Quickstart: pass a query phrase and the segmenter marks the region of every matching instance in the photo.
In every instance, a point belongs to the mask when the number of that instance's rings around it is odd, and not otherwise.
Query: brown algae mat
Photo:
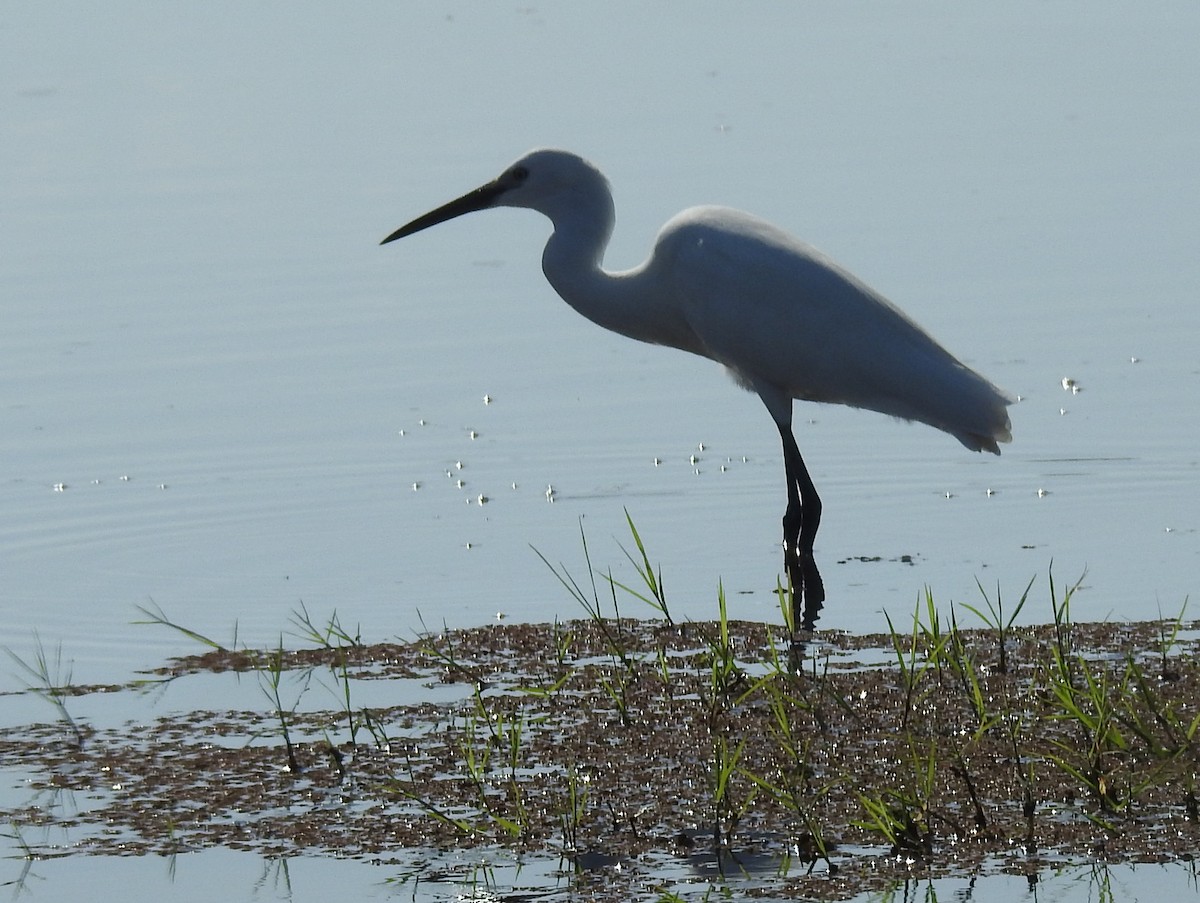
[[[210,649],[122,687],[32,685],[58,709],[58,719],[0,731],[0,767],[21,773],[30,800],[0,814],[31,859],[84,853],[114,855],[181,852],[218,845],[275,856],[325,855],[399,864],[401,852],[496,849],[561,859],[564,869],[621,864],[604,883],[614,888],[639,873],[644,887],[672,864],[708,860],[734,881],[754,863],[770,862],[764,886],[773,894],[847,898],[893,877],[1004,871],[1034,876],[1057,863],[1191,860],[1200,840],[1196,791],[1200,716],[1197,623],[1072,624],[958,629],[930,607],[887,634],[856,636],[826,631],[793,644],[782,629],[749,622],[677,623],[599,617],[550,625],[504,624],[426,635],[412,642],[366,645],[331,623],[310,649],[269,651]],[[149,709],[167,709],[177,680],[253,691],[258,710],[193,710],[106,727],[75,720],[70,711],[82,696],[101,692],[148,695],[125,703]],[[394,689],[399,704],[367,707],[355,700],[368,687]]]

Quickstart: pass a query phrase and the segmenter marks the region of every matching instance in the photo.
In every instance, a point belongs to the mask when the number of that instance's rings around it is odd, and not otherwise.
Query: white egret
[[[526,154],[494,180],[408,223],[383,240],[384,245],[460,215],[490,207],[528,208],[546,215],[554,226],[541,258],[544,274],[559,295],[577,311],[600,326],[641,341],[675,347],[723,363],[738,383],[759,395],[777,425],[782,443],[789,502],[783,519],[785,568],[793,592],[794,622],[812,630],[826,595],[813,552],[822,506],[791,430],[793,399],[849,405],[924,423],[951,434],[970,450],[999,453],[998,443],[1012,440],[1006,408],[1014,399],[950,354],[898,308],[814,248],[761,219],[733,209],[703,205],[683,211],[664,225],[646,262],[625,272],[605,272],[601,263],[616,219],[609,183],[597,168],[574,153],[542,148]]]

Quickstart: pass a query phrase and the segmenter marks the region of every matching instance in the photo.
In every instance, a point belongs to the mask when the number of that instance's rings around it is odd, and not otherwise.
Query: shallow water
[[[560,874],[558,863],[520,862],[500,856],[482,863],[466,863],[453,856],[434,857],[426,864],[441,870],[438,878],[419,882],[405,866],[368,865],[342,860],[270,859],[226,849],[147,859],[143,868],[133,869],[121,858],[72,857],[34,864],[23,879],[22,889],[27,897],[39,898],[49,886],[58,894],[88,894],[100,883],[120,882],[129,899],[184,899],[189,887],[203,886],[219,873],[227,894],[246,900],[281,900],[304,903],[338,897],[361,899],[415,899],[431,901],[487,901],[508,894],[546,900],[575,900],[592,885],[604,882],[603,868],[573,878],[570,870]],[[853,898],[858,903],[872,903],[969,899],[978,903],[1018,900],[1151,900],[1164,898],[1195,899],[1196,875],[1181,866],[1144,865],[1132,867],[1073,866],[1039,876],[1033,883],[1023,874],[903,881],[890,889]],[[700,867],[691,873],[683,869],[665,879],[660,892],[677,894],[682,899],[704,899],[709,886]]]
[[[8,4],[0,16],[0,194],[4,325],[0,330],[0,590],[7,647],[28,658],[38,636],[80,682],[120,681],[192,645],[168,631],[129,625],[151,599],[176,620],[225,642],[275,643],[300,602],[380,635],[412,636],[421,624],[572,618],[580,614],[530,547],[582,577],[581,523],[595,564],[630,580],[624,508],[635,518],[678,616],[712,618],[720,579],[740,617],[774,620],[782,474],[775,432],[760,404],[707,362],[608,335],[572,313],[547,287],[536,264],[547,224],[516,210],[485,213],[381,249],[376,242],[399,224],[486,179],[533,144],[562,144],[593,158],[613,179],[619,220],[608,265],[640,261],[658,226],[684,205],[708,201],[752,209],[824,248],[911,313],[961,357],[1024,400],[1012,410],[1015,440],[999,459],[968,455],[950,438],[870,414],[798,405],[796,433],[827,506],[817,550],[831,597],[820,626],[870,632],[911,607],[926,585],[942,600],[980,603],[976,581],[1014,601],[1032,576],[1038,589],[1022,619],[1047,620],[1046,570],[1062,585],[1085,573],[1076,618],[1148,618],[1178,611],[1195,586],[1200,501],[1196,428],[1200,263],[1193,249],[1200,195],[1195,7],[1071,4],[889,10],[858,5],[756,9],[576,5],[526,8],[367,6],[281,11],[232,3],[170,13],[152,5]],[[0,689],[24,685],[15,667],[0,674]]]
[[[359,899],[415,899],[431,901],[491,900],[506,893],[547,900],[576,899],[593,883],[603,883],[603,869],[572,879],[570,871],[560,875],[557,863],[519,863],[505,857],[474,865],[445,856],[430,864],[443,869],[440,878],[420,882],[403,866],[365,865],[344,860],[268,859],[226,849],[148,859],[143,868],[133,869],[121,858],[72,857],[35,864],[23,878],[22,891],[36,899],[52,886],[55,894],[88,894],[100,883],[120,882],[129,899],[184,899],[190,887],[203,886],[219,873],[227,893],[243,900],[283,900],[297,902],[328,900],[331,895]],[[858,903],[968,899],[981,903],[1017,900],[1116,900],[1195,899],[1196,877],[1182,866],[1143,865],[1134,867],[1074,866],[1040,876],[1034,883],[1020,875],[913,880],[880,892],[853,898]],[[685,899],[703,899],[709,885],[695,874],[682,873],[668,878],[661,889]]]

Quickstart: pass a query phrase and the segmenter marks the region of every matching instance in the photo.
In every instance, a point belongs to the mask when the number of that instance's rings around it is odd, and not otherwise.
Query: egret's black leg
[[[793,589],[793,623],[807,630],[813,630],[825,597],[823,583],[816,565],[813,550],[821,515],[822,505],[794,438],[789,424],[778,424],[783,444],[786,477],[788,486],[788,506],[783,519],[785,567]],[[799,610],[801,600],[804,608]]]

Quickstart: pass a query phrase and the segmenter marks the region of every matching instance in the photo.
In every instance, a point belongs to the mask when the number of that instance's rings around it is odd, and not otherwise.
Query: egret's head
[[[567,215],[604,217],[611,220],[611,196],[606,178],[591,164],[576,154],[556,149],[537,149],[526,154],[507,168],[499,177],[403,226],[383,240],[383,244],[402,238],[461,215],[494,206],[522,207],[539,211],[555,222]]]

